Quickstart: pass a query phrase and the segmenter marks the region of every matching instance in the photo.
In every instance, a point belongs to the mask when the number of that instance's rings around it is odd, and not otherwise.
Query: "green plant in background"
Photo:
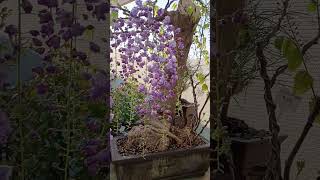
[[[117,134],[122,132],[123,131],[127,131],[136,123],[140,120],[136,107],[143,102],[144,96],[142,93],[138,92],[138,83],[135,82],[131,80],[129,80],[112,90],[111,93],[113,103],[112,110],[113,117],[112,128],[113,132],[117,133]]]

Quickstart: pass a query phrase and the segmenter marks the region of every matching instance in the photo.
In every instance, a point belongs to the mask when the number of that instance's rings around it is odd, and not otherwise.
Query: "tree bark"
[[[185,48],[181,49],[182,53],[177,53],[176,57],[177,59],[177,68],[178,80],[176,86],[174,87],[175,91],[175,96],[164,103],[169,106],[169,109],[172,113],[173,118],[174,118],[176,109],[176,104],[178,100],[178,98],[182,92],[184,84],[186,83],[185,81],[188,71],[187,62],[190,49],[193,39],[193,35],[195,31],[197,25],[200,19],[200,17],[195,18],[195,17],[188,15],[182,13],[177,10],[178,11],[169,12],[168,15],[170,16],[172,24],[173,24],[175,28],[180,28],[181,32],[177,35],[174,37],[178,46],[178,39],[181,38]],[[181,1],[185,1],[187,0],[183,0]]]
[[[260,65],[260,74],[263,79],[265,85],[264,92],[265,90],[264,97],[266,106],[269,117],[269,128],[271,132],[272,136],[271,140],[272,146],[272,152],[270,161],[268,165],[268,169],[266,174],[265,177],[266,180],[280,180],[282,179],[281,174],[281,162],[280,155],[281,149],[280,142],[278,136],[280,129],[279,125],[278,125],[275,111],[276,107],[272,97],[272,83],[268,75],[267,70],[267,61],[263,52],[263,48],[262,44],[258,43],[257,46],[256,51],[256,55],[259,61]]]

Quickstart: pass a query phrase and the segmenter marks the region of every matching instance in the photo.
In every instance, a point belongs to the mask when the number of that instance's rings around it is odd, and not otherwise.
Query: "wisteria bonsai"
[[[138,83],[138,89],[145,97],[142,103],[136,108],[142,121],[140,125],[135,126],[128,132],[125,149],[142,149],[142,152],[147,152],[164,151],[168,149],[172,140],[176,143],[178,147],[189,147],[199,140],[193,130],[194,126],[193,121],[189,121],[181,128],[172,125],[178,121],[176,114],[176,106],[189,76],[187,64],[188,56],[195,29],[200,19],[200,8],[192,2],[184,0],[180,1],[176,11],[168,11],[168,9],[174,1],[169,1],[164,9],[156,6],[157,1],[148,0],[143,2],[141,0],[137,0],[135,5],[130,11],[118,6],[112,6],[111,16],[113,17],[112,22],[111,47],[114,53],[120,56],[114,60],[112,72],[113,72],[126,81],[132,79]],[[116,17],[119,10],[127,16],[125,17]],[[185,140],[190,137],[192,137],[191,143]]]

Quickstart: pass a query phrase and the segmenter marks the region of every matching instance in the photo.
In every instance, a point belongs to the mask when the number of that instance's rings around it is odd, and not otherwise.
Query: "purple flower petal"
[[[46,84],[42,83],[41,83],[37,85],[36,88],[37,94],[42,95],[46,94],[48,90],[48,86]]]
[[[18,31],[16,26],[14,25],[8,25],[7,27],[6,25],[4,32],[8,34],[9,37],[15,36],[16,35]]]
[[[28,14],[32,12],[33,6],[30,2],[29,0],[22,0],[22,7],[26,14],[27,13]]]
[[[60,37],[56,35],[54,35],[50,37],[49,40],[46,41],[46,43],[48,46],[49,47],[53,47],[54,49],[58,49],[60,46]]]
[[[89,44],[90,46],[90,50],[96,53],[99,53],[100,51],[100,47],[96,44],[94,42],[90,42]]]

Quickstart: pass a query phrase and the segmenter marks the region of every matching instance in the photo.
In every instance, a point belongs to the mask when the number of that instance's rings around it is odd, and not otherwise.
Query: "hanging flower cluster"
[[[40,66],[33,67],[32,71],[35,78],[34,90],[41,99],[41,103],[51,102],[53,98],[55,103],[65,103],[64,91],[53,92],[60,87],[66,84],[69,69],[68,62],[73,61],[75,66],[71,86],[73,94],[79,93],[81,96],[74,96],[68,98],[81,102],[81,107],[88,108],[87,102],[94,107],[99,106],[105,106],[106,97],[106,93],[110,88],[107,74],[103,70],[91,72],[88,67],[83,68],[81,65],[86,66],[90,66],[88,54],[81,51],[74,46],[73,40],[82,36],[87,29],[89,31],[94,29],[93,25],[86,26],[78,18],[74,16],[73,8],[62,8],[62,4],[86,3],[87,11],[82,13],[86,16],[86,21],[90,17],[99,21],[106,20],[106,16],[109,11],[109,5],[106,1],[100,0],[39,0],[35,1],[40,8],[38,12],[33,12],[33,6],[30,0],[22,0],[22,8],[25,13],[31,13],[36,15],[39,20],[40,29],[32,29],[28,31],[32,49],[42,55],[43,61]],[[78,143],[84,139],[88,138],[85,144],[79,148],[83,155],[84,163],[91,175],[95,175],[110,162],[110,154],[108,146],[108,139],[97,137],[95,140],[85,136],[100,135],[102,130],[104,117],[100,117],[100,112],[90,106],[90,110],[85,109],[87,114],[84,115],[80,113],[76,114],[82,120],[89,116],[84,122],[79,124],[83,131],[79,139],[74,138],[72,143]],[[7,139],[11,130],[8,117],[5,113],[0,110],[0,146],[7,143]],[[18,30],[16,25],[6,25],[4,32],[7,34],[14,45],[18,47],[15,36],[18,36]],[[101,53],[102,49],[95,42],[89,41],[88,46],[93,53]],[[5,79],[5,74],[0,73],[0,88],[5,85],[2,79]],[[34,137],[44,138],[41,133],[38,135],[36,131],[32,131],[31,136]],[[50,107],[49,112],[60,110],[59,108],[54,109],[56,104],[47,106]],[[81,72],[81,76],[85,81],[78,79],[78,72]],[[4,57],[0,59],[6,60],[10,57]],[[11,56],[17,56],[17,51]],[[85,98],[87,94],[90,98]],[[85,86],[83,90],[81,86]],[[51,115],[55,113],[47,113]],[[75,153],[74,156],[79,156]]]
[[[112,48],[116,48],[120,53],[120,61],[116,62],[116,68],[121,68],[120,72],[120,76],[125,79],[132,77],[134,77],[142,82],[141,83],[138,90],[146,95],[145,103],[139,107],[139,111],[142,115],[146,115],[154,117],[158,117],[159,113],[167,111],[166,107],[160,106],[161,102],[165,101],[174,96],[174,88],[178,80],[177,69],[177,62],[176,55],[184,48],[182,40],[175,40],[175,35],[180,33],[180,29],[176,28],[172,25],[170,17],[165,15],[164,9],[159,9],[155,14],[153,6],[154,2],[148,0],[144,5],[140,0],[136,0],[136,6],[132,9],[128,18],[118,18],[113,24],[112,29],[111,44]],[[165,16],[161,22],[158,20],[160,16]],[[113,11],[117,11],[117,9],[113,9]]]

